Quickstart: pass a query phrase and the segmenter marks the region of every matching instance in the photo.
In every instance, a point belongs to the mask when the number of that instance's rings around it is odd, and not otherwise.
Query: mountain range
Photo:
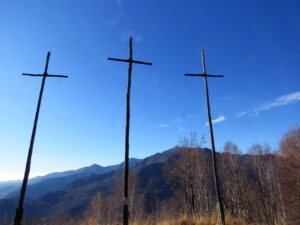
[[[96,193],[100,192],[106,195],[110,194],[113,190],[117,182],[119,181],[123,171],[123,163],[120,164],[104,167],[95,164],[76,170],[54,173],[30,179],[26,194],[25,205],[25,216],[32,216],[45,217],[58,215],[66,213],[73,216],[81,216]],[[155,193],[153,193],[157,199],[164,199],[168,197],[171,192],[163,177],[162,167],[173,158],[179,156],[178,148],[173,148],[164,152],[155,154],[144,159],[140,159],[130,158],[130,168],[131,172],[136,174],[140,184],[140,191],[148,187],[150,181],[154,181]],[[14,181],[12,182],[2,182],[0,185],[0,217],[5,215],[10,218],[14,215],[18,200],[21,181]]]
[[[61,172],[50,173],[50,174],[44,176],[40,176],[30,179],[29,180],[27,189],[26,196],[31,198],[35,198],[40,196],[51,191],[58,189],[71,182],[77,179],[89,176],[95,174],[99,174],[123,168],[123,163],[120,164],[109,166],[104,167],[96,164],[86,167],[81,168],[77,170],[72,170]],[[9,181],[0,183],[0,198],[11,198],[19,194],[21,185],[21,181]],[[141,160],[133,158],[129,162],[134,165]]]

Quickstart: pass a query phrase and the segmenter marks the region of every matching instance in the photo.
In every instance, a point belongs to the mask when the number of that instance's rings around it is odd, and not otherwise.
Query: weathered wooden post
[[[28,181],[29,173],[30,173],[31,161],[33,149],[35,138],[37,126],[39,115],[42,98],[46,79],[46,77],[53,77],[68,78],[68,76],[62,75],[52,75],[48,74],[48,67],[50,56],[50,52],[48,52],[44,72],[43,74],[32,74],[24,73],[21,75],[43,77],[42,80],[36,111],[35,116],[33,128],[28,153],[25,171],[22,185],[19,200],[18,207],[16,210],[15,218],[14,221],[14,225],[21,225],[22,223],[23,213],[24,209],[23,204],[24,206],[24,200]]]
[[[217,166],[216,159],[215,146],[213,129],[211,116],[210,103],[209,97],[208,82],[207,77],[225,77],[222,75],[212,75],[206,74],[206,70],[205,59],[204,50],[202,50],[202,61],[203,73],[201,74],[185,74],[185,76],[200,76],[204,77],[204,81],[206,94],[206,98],[209,127],[210,131],[210,135],[212,151],[212,161],[213,167],[214,181],[215,191],[217,199],[217,210],[219,222],[221,225],[225,225],[225,219],[223,203],[220,197],[220,187],[219,189]]]
[[[124,181],[123,200],[123,225],[128,225],[128,218],[129,214],[128,203],[128,188],[129,166],[129,139],[130,117],[130,100],[131,84],[132,64],[134,63],[148,65],[152,66],[152,63],[133,60],[133,58],[132,37],[130,37],[129,46],[129,59],[124,59],[110,58],[109,56],[108,60],[112,60],[116,61],[125,62],[129,63],[128,72],[128,83],[127,87],[126,104],[126,118],[125,139],[125,150],[124,171]]]

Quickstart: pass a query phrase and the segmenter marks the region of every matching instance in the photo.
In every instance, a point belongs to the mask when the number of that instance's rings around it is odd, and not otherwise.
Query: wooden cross
[[[212,75],[206,74],[206,68],[205,61],[204,50],[202,50],[202,57],[203,73],[201,74],[185,74],[185,76],[200,76],[204,77],[205,88],[206,92],[206,98],[208,117],[210,131],[210,135],[212,150],[212,161],[214,177],[214,183],[217,200],[217,206],[218,218],[221,225],[225,225],[225,220],[224,209],[223,204],[220,197],[220,193],[218,181],[218,175],[216,161],[215,144],[214,139],[213,128],[212,123],[210,106],[209,95],[208,84],[207,77],[225,77],[222,75]]]
[[[48,52],[44,72],[43,74],[36,74],[22,73],[22,75],[31,76],[43,77],[42,80],[39,96],[36,110],[33,128],[31,138],[27,159],[25,171],[22,185],[19,200],[18,207],[16,211],[14,223],[14,225],[21,225],[23,216],[24,207],[23,207],[26,189],[27,187],[28,179],[30,171],[32,154],[35,138],[37,126],[39,115],[40,109],[46,78],[47,77],[53,77],[68,78],[68,76],[62,75],[52,75],[48,74],[48,66],[51,52]]]
[[[129,59],[108,58],[108,60],[112,60],[116,61],[125,62],[129,63],[128,72],[128,83],[127,87],[126,104],[126,119],[125,140],[125,150],[124,171],[124,183],[123,204],[123,225],[128,225],[128,218],[129,214],[128,205],[128,187],[129,165],[129,138],[130,116],[130,97],[131,83],[132,65],[133,63],[140,64],[148,65],[152,66],[152,63],[133,60],[133,58],[132,37],[130,37],[129,46]]]

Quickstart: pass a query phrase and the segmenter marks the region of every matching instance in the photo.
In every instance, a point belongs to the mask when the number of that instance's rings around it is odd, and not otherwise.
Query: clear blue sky
[[[211,74],[225,74],[225,79],[209,79],[212,107],[212,117],[220,122],[214,124],[217,149],[221,151],[226,141],[235,141],[244,151],[253,143],[269,144],[276,148],[279,138],[290,128],[299,124],[300,96],[300,2],[296,0],[273,0],[268,1],[252,0],[227,1],[219,0],[157,0],[151,1],[129,0],[88,0],[16,1],[0,0],[0,138],[0,180],[21,178],[23,174],[41,79],[21,76],[21,72],[42,73],[47,51],[52,51],[49,73],[70,75],[69,79],[48,78],[46,84],[32,161],[32,176],[82,167],[93,163],[108,165],[122,162],[124,153],[125,96],[127,81],[127,64],[109,61],[107,57],[128,57],[128,39],[131,34],[134,38],[134,57],[138,60],[150,61],[154,66],[135,65],[133,69],[130,157],[142,158],[177,145],[180,138],[194,131],[200,135],[204,134],[210,147],[208,132],[203,83],[202,78],[183,77],[184,73],[198,73],[202,70],[200,52],[203,47],[206,52],[207,72]]]

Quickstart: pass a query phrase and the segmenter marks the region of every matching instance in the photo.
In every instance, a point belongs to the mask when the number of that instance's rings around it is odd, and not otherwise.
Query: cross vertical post
[[[129,142],[130,120],[130,102],[131,86],[132,64],[135,63],[137,64],[152,65],[152,63],[133,60],[133,52],[132,41],[132,37],[130,37],[129,44],[129,59],[124,59],[110,58],[109,56],[108,60],[118,61],[122,62],[126,62],[129,63],[128,72],[128,82],[127,86],[126,103],[126,117],[125,138],[125,149],[124,170],[124,178],[123,197],[123,225],[128,225],[129,216],[128,195],[128,189],[129,167]]]
[[[210,131],[210,135],[212,151],[212,163],[214,178],[214,186],[217,199],[217,205],[216,205],[218,216],[219,223],[222,225],[225,225],[225,219],[223,202],[222,201],[220,195],[219,181],[217,168],[216,155],[214,137],[212,122],[211,115],[210,102],[209,95],[208,82],[207,77],[225,77],[222,75],[212,75],[206,74],[206,68],[204,50],[202,50],[202,63],[203,73],[201,74],[185,74],[185,76],[200,76],[204,77],[204,81],[207,107],[208,118],[208,122]]]
[[[14,221],[14,225],[21,225],[23,216],[24,208],[23,206],[24,204],[25,195],[30,171],[32,154],[35,138],[40,109],[43,94],[46,78],[47,77],[55,77],[68,78],[68,76],[62,75],[49,75],[48,72],[48,68],[50,56],[51,52],[48,52],[47,55],[45,67],[44,72],[43,74],[34,74],[24,73],[21,75],[30,76],[36,76],[43,77],[42,80],[39,96],[37,105],[32,133],[27,158],[26,166],[23,180],[19,198],[18,207],[16,210],[15,218]]]

